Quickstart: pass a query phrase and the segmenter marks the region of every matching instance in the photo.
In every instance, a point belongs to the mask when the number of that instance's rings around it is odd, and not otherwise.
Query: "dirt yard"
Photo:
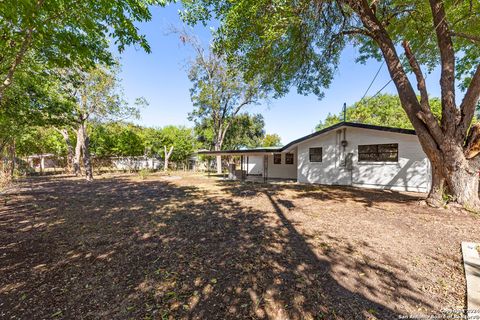
[[[422,195],[324,186],[308,186],[291,183],[261,184],[227,182],[198,175],[169,176],[153,175],[144,180],[135,175],[102,176],[92,183],[72,178],[37,178],[24,181],[0,202],[0,319],[216,319],[239,318],[280,319],[397,319],[398,315],[438,313],[443,308],[465,308],[465,287],[460,248],[461,240],[480,241],[480,217],[473,214],[431,209],[418,203]]]

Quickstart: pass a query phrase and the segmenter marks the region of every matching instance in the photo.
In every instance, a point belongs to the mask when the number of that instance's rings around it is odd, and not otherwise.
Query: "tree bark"
[[[165,156],[164,163],[164,171],[168,171],[169,161],[169,159],[173,151],[174,147],[175,146],[171,146],[169,151],[167,153],[167,146],[164,146],[164,152]]]
[[[80,149],[77,155],[75,156],[77,156],[81,153],[83,156],[83,161],[85,173],[85,177],[87,181],[92,181],[93,179],[93,172],[90,154],[89,149],[89,138],[87,132],[86,133],[85,123],[82,123],[79,127],[77,132],[77,148],[79,147]],[[78,142],[80,142],[79,146]]]
[[[81,175],[81,168],[80,164],[82,149],[83,140],[83,136],[79,126],[77,130],[77,135],[75,151],[73,162],[73,164],[74,174],[77,176]]]
[[[13,179],[15,171],[16,163],[16,149],[15,140],[13,140],[10,149],[10,156],[11,158],[9,174],[11,179]]]
[[[84,135],[83,152],[83,156],[85,171],[85,177],[87,181],[93,181],[93,171],[91,159],[89,149],[89,137],[84,128]]]
[[[431,187],[430,191],[426,200],[427,204],[434,207],[441,207],[444,203],[444,196],[446,181],[444,175],[442,166],[440,161],[431,161],[431,175],[432,173]]]
[[[217,155],[216,158],[216,170],[217,174],[222,174],[223,170],[222,169],[222,159],[221,155]],[[221,144],[216,144],[214,148],[215,151],[221,151]]]
[[[72,144],[69,135],[68,130],[64,128],[65,129],[56,129],[63,137],[67,147],[67,173],[74,173],[74,153]]]

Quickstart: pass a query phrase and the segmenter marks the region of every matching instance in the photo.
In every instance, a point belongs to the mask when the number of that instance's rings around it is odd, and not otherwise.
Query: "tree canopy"
[[[269,143],[271,137],[267,137],[264,127],[265,123],[263,116],[260,114],[241,113],[234,118],[229,129],[226,134],[223,145],[223,149],[227,150],[231,150],[245,148],[253,148],[261,146],[265,143]],[[206,119],[200,123],[196,123],[194,129],[202,148],[207,149],[214,149],[214,145],[215,141],[211,122]]]
[[[396,0],[367,3],[367,1],[301,1],[291,2],[263,0],[255,1],[239,1],[183,0],[185,10],[181,13],[185,22],[192,24],[208,21],[213,18],[220,20],[220,25],[215,34],[217,50],[228,55],[230,59],[240,60],[248,78],[261,76],[262,84],[273,90],[279,95],[285,95],[293,85],[299,92],[305,94],[312,93],[323,97],[323,88],[328,87],[338,65],[341,52],[348,44],[356,46],[359,50],[358,62],[366,62],[369,58],[382,59],[381,47],[373,36],[372,26],[365,19],[369,17],[379,23],[394,44],[401,47],[403,41],[407,40],[419,63],[431,70],[440,64],[437,42],[434,27],[439,21],[432,23],[432,10],[429,2],[412,0],[402,1]],[[456,58],[457,65],[455,77],[468,83],[478,65],[480,53],[480,3],[476,1],[459,1],[447,0],[445,4],[446,19],[450,24],[450,31],[455,50],[463,53]]]
[[[361,123],[398,128],[413,129],[413,126],[401,106],[400,98],[396,95],[386,94],[382,94],[372,98],[368,97],[347,107],[346,112],[346,121],[351,122]],[[343,111],[335,115],[329,113],[324,121],[321,121],[316,127],[316,131],[333,125],[343,121]],[[437,98],[431,98],[430,102],[433,114],[440,119],[441,116],[441,101]]]
[[[266,134],[261,141],[261,146],[264,147],[278,147],[282,145],[280,136],[277,134]]]
[[[86,68],[91,67],[98,63],[109,64],[113,63],[112,54],[109,49],[111,38],[119,51],[123,51],[126,46],[136,44],[150,53],[150,48],[144,36],[140,34],[135,23],[150,20],[151,16],[149,6],[165,4],[160,0],[118,0],[114,1],[102,0],[87,0],[83,1],[69,0],[50,1],[40,0],[7,0],[0,2],[0,32],[2,39],[0,43],[0,102],[2,101],[5,90],[12,84],[17,73],[24,73],[31,77],[37,76],[32,67],[38,64],[47,65],[49,70],[59,67],[70,67],[75,64]]]

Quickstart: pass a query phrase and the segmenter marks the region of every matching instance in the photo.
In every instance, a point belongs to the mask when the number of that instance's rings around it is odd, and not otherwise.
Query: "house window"
[[[274,164],[281,164],[281,154],[274,154]]]
[[[292,153],[287,153],[285,157],[285,163],[288,164],[294,164],[294,154]]]
[[[360,162],[398,162],[398,144],[379,144],[375,145],[358,145],[358,158]]]
[[[318,147],[314,148],[310,148],[309,151],[309,158],[310,162],[322,162],[322,149],[321,147]]]

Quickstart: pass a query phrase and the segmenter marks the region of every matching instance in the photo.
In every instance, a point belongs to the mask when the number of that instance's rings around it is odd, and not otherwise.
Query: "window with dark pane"
[[[309,148],[309,158],[310,162],[322,162],[322,149],[321,147],[317,147],[315,148]]]
[[[288,164],[294,164],[294,154],[292,153],[287,153],[285,157],[285,163]]]
[[[358,145],[358,158],[359,162],[398,162],[398,144],[387,144],[365,145]]]
[[[274,154],[274,164],[281,164],[281,154]]]

